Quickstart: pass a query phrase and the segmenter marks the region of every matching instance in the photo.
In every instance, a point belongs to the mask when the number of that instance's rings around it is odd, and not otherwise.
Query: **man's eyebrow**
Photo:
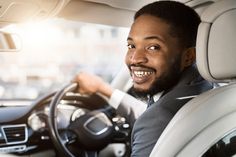
[[[152,39],[158,40],[164,43],[165,43],[165,40],[158,36],[150,36],[143,38],[146,40],[154,40]]]
[[[156,36],[150,36],[143,38],[146,40],[158,40],[164,43],[166,42],[160,37]],[[128,36],[127,41],[130,40],[132,41],[133,40],[130,36],[129,38]]]
[[[127,41],[129,40],[133,40],[130,36],[129,38],[128,36]]]

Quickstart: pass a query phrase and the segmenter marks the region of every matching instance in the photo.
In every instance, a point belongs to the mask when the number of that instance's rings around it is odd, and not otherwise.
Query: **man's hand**
[[[101,78],[95,75],[90,74],[85,72],[79,72],[81,73],[77,74],[73,80],[73,82],[75,82],[79,84],[79,90],[78,88],[80,94],[88,94],[90,95],[95,93],[99,93],[109,98],[110,98],[111,94],[112,94],[113,90],[109,84],[107,83]]]

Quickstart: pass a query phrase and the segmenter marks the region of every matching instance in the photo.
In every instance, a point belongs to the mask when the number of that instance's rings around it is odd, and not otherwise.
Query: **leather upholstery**
[[[236,29],[235,31],[236,25],[236,0],[224,0],[216,3],[211,6],[205,10],[201,16],[202,21],[199,27],[197,38],[197,43],[196,47],[197,53],[197,64],[200,74],[206,79],[210,81],[217,82],[229,82],[236,79],[236,68],[235,64],[236,58]]]

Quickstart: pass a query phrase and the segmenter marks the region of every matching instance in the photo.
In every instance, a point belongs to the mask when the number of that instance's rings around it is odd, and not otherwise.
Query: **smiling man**
[[[173,86],[177,82],[182,70],[189,65],[185,64],[180,69],[181,58],[181,54],[184,50],[184,48],[179,46],[178,39],[171,36],[169,32],[171,26],[161,19],[147,14],[148,15],[143,15],[136,19],[131,28],[127,42],[128,42],[128,52],[126,58],[126,64],[128,65],[133,81],[133,87],[135,91],[144,96],[149,95],[153,95],[157,93],[165,90]],[[192,49],[186,50],[189,56],[190,62],[194,62],[195,56],[194,48],[190,48]]]
[[[96,76],[85,73],[81,73],[76,76],[75,81],[78,82],[80,87],[79,92],[85,94],[100,93],[108,97],[111,105],[116,108],[118,113],[127,118],[133,126],[132,135],[132,152],[131,156],[136,157],[148,157],[156,142],[169,122],[181,107],[192,98],[201,93],[212,88],[211,84],[203,79],[199,74],[195,66],[195,49],[197,29],[200,22],[200,18],[195,11],[181,3],[172,1],[161,1],[152,3],[142,8],[135,14],[134,21],[131,27],[127,40],[128,51],[125,60],[130,72],[133,82],[132,93],[140,97],[148,97],[150,101],[148,108],[147,105],[127,94],[118,90],[114,89],[100,78]]]

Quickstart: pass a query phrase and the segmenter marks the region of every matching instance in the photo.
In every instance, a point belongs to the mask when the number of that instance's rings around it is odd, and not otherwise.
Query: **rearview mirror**
[[[21,48],[21,42],[20,37],[16,34],[14,34],[6,32],[0,31],[0,52],[16,52],[20,50]]]

